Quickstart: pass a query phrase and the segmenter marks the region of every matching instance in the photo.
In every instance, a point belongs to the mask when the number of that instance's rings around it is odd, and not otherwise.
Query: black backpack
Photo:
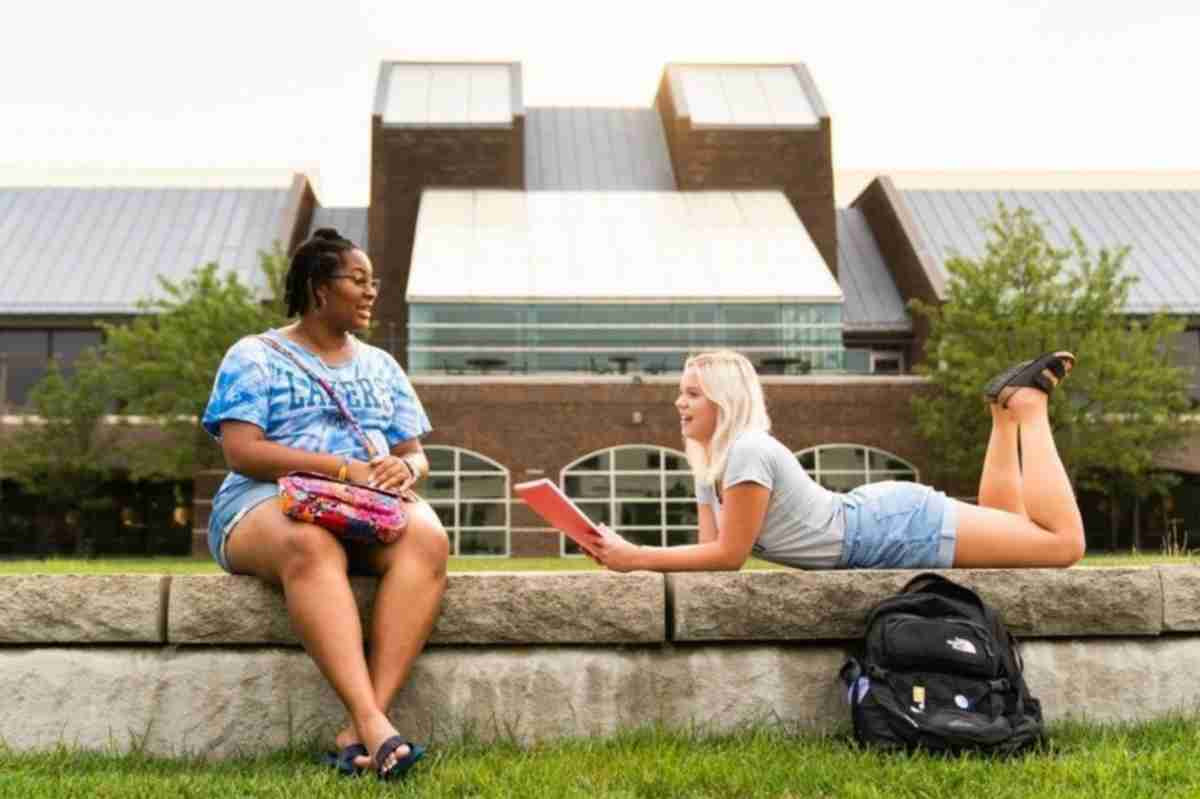
[[[1030,695],[1022,674],[1022,663],[1013,638],[994,609],[985,604],[975,592],[936,574],[926,573],[913,578],[898,594],[882,600],[868,615],[864,658],[848,660],[840,672],[848,692],[855,735],[861,743],[888,749],[920,749],[943,752],[976,751],[1011,753],[1042,740],[1044,727],[1040,702]]]

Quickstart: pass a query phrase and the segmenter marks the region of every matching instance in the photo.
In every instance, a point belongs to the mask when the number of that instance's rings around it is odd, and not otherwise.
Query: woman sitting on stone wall
[[[666,548],[637,547],[603,526],[596,559],[614,571],[738,570],[750,555],[791,566],[814,569],[851,568],[1066,567],[1078,562],[1085,550],[1083,521],[1053,439],[1048,416],[1048,395],[1073,366],[1076,358],[1067,352],[1052,353],[1011,368],[992,380],[985,389],[993,421],[976,505],[960,502],[927,486],[906,482],[875,482],[842,494],[827,490],[812,479],[785,446],[772,437],[761,385],[751,363],[740,354],[724,351],[697,355],[686,362],[676,403],[687,453],[697,484],[699,544]]]
[[[401,738],[385,714],[430,633],[444,589],[448,546],[446,533],[430,506],[422,502],[407,505],[409,520],[405,533],[392,545],[356,545],[340,540],[322,527],[289,519],[281,511],[275,479],[291,471],[317,472],[404,493],[430,469],[418,439],[432,428],[406,375],[390,354],[350,335],[367,328],[380,284],[365,253],[332,229],[320,229],[297,249],[291,260],[285,284],[290,315],[299,315],[298,322],[264,333],[276,346],[257,336],[246,337],[231,347],[221,364],[203,420],[204,427],[220,441],[230,472],[214,498],[208,542],[214,558],[227,572],[254,575],[282,587],[293,628],[347,710],[350,724],[336,736],[339,753],[327,759],[346,774],[373,766],[381,778],[401,776],[424,751]],[[380,576],[371,626],[369,656],[364,656],[363,631],[347,574],[349,569]],[[321,385],[308,372],[331,384],[382,456],[372,460]]]

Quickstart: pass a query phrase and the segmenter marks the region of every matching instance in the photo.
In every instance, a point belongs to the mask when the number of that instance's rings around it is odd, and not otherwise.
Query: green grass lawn
[[[0,560],[0,574],[217,574],[222,572],[212,560],[183,557],[117,557],[88,559],[74,558],[23,559]],[[596,570],[601,568],[586,558],[501,558],[455,557],[450,559],[449,568],[451,572],[506,571],[563,571]],[[1150,553],[1105,554],[1087,555],[1082,566],[1144,566],[1160,564],[1200,564],[1200,553],[1172,557]],[[752,558],[743,569],[766,570],[787,568]]]
[[[427,797],[832,797],[895,799],[942,797],[963,798],[1091,797],[1122,799],[1200,796],[1200,721],[1179,719],[1132,726],[1103,727],[1074,724],[1054,726],[1045,750],[1011,759],[893,755],[860,751],[846,736],[791,736],[777,728],[755,728],[720,736],[651,730],[634,731],[613,738],[562,742],[526,749],[510,744],[487,745],[463,743],[435,747],[404,783],[381,785],[374,779],[342,779],[314,764],[314,751],[294,750],[257,758],[214,762],[64,751],[21,755],[0,750],[0,796],[33,799],[56,797],[351,797],[393,795]]]

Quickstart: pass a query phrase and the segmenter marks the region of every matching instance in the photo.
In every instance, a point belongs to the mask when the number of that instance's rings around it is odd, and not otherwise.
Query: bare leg
[[[957,503],[958,529],[954,567],[981,567],[1032,566],[1065,567],[1077,562],[1085,551],[1083,524],[1070,483],[1056,449],[1048,419],[1048,397],[1036,389],[1022,388],[1009,400],[1008,407],[1017,420],[1023,457],[1023,501],[1029,517],[994,508]]]
[[[386,713],[399,689],[407,678],[413,663],[422,650],[435,622],[446,583],[446,564],[449,548],[446,534],[432,509],[425,502],[410,508],[409,526],[402,538],[393,545],[366,549],[363,556],[372,571],[380,575],[372,620],[368,664],[376,705]],[[353,726],[340,731],[337,741],[340,748],[358,741]],[[407,753],[407,747],[400,747],[393,757],[402,759]],[[369,765],[369,759],[359,758],[355,764],[364,767]]]
[[[1010,399],[1009,407],[1018,419],[1024,466],[1024,501],[1030,518],[1043,528],[1060,535],[1077,537],[1078,557],[1082,557],[1084,546],[1084,530],[1081,514],[1068,475],[1058,454],[1048,416],[1048,396],[1036,390],[1027,390]]]
[[[342,546],[329,532],[315,525],[293,521],[282,514],[276,501],[266,501],[248,513],[228,539],[227,552],[231,564],[238,572],[247,572],[283,587],[290,620],[304,647],[342,701],[357,732],[371,752],[395,731],[375,700],[364,654],[362,630],[347,574],[347,556]]]
[[[1018,450],[1018,423],[1013,413],[995,404],[989,404],[992,417],[992,428],[984,460],[978,493],[978,503],[982,506],[1003,510],[1023,516],[1028,516],[1024,503],[1020,460]]]

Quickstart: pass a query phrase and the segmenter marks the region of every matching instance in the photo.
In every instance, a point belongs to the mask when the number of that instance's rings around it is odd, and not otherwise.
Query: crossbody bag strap
[[[332,399],[343,416],[349,423],[365,447],[370,459],[377,457],[378,451],[345,404],[329,383],[304,364],[292,353],[271,337],[264,334],[257,337],[275,350],[288,358],[307,375],[318,383]]]

